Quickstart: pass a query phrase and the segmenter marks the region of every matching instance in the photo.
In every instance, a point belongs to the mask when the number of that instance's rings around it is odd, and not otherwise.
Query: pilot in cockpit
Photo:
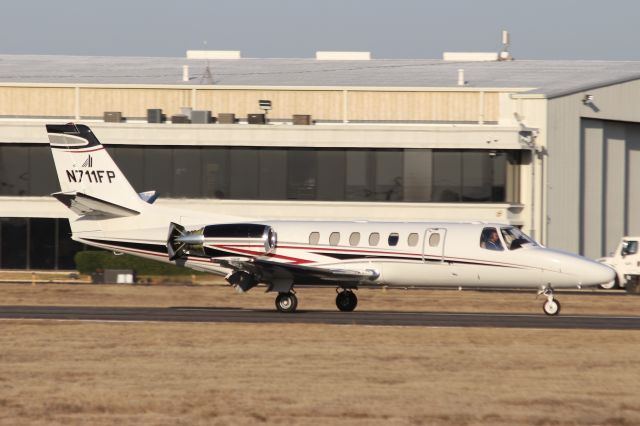
[[[503,249],[502,244],[500,240],[496,228],[487,228],[483,230],[481,241],[481,247],[491,250],[502,251]]]

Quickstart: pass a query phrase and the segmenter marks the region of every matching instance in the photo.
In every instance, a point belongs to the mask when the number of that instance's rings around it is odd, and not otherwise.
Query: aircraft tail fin
[[[61,189],[59,193],[52,195],[78,214],[94,214],[110,217],[127,216],[133,214],[137,214],[145,203],[131,185],[89,127],[79,124],[68,123],[63,125],[47,124],[46,127]]]

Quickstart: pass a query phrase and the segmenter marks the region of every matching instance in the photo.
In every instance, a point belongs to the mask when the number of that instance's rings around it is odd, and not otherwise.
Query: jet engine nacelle
[[[241,252],[245,250],[263,255],[269,254],[275,250],[277,243],[277,235],[271,226],[262,224],[242,223],[208,225],[195,231],[186,231],[184,227],[175,223],[171,223],[167,243],[168,252],[170,260],[190,255],[206,256],[208,252],[227,248],[232,250],[237,249]]]

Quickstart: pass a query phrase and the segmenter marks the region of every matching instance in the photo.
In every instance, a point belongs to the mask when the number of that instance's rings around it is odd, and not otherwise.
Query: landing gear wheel
[[[278,311],[284,313],[291,313],[296,311],[297,306],[298,302],[297,298],[294,293],[289,292],[287,293],[279,293],[275,300],[275,304]]]
[[[356,307],[358,302],[357,297],[352,291],[345,290],[338,293],[336,299],[336,305],[339,310],[345,312],[349,312],[353,311]]]
[[[543,303],[543,310],[545,314],[550,316],[554,316],[559,314],[561,309],[561,306],[557,299],[553,298],[553,299],[548,300]]]
[[[607,290],[619,288],[619,281],[617,275],[616,278],[612,281],[607,283],[601,284],[599,284],[599,288]]]

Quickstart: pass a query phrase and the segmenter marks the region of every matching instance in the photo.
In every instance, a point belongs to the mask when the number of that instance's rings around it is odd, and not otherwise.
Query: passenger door
[[[444,262],[446,236],[447,230],[444,228],[430,228],[425,231],[423,240],[422,261],[437,261]]]

